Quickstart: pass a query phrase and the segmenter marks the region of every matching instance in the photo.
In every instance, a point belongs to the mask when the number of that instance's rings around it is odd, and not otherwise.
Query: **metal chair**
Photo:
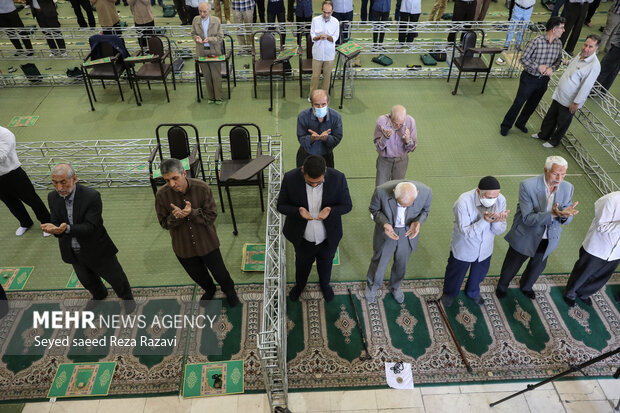
[[[176,83],[175,74],[173,68],[173,64],[170,41],[167,36],[159,35],[147,36],[148,53],[139,52],[137,56],[146,55],[153,55],[152,59],[141,60],[142,65],[136,73],[135,68],[131,69],[133,79],[135,84],[134,93],[137,105],[141,105],[142,98],[138,83],[140,79],[146,80],[149,90],[151,89],[150,82],[155,80],[159,80],[163,81],[164,86],[168,103],[170,102],[166,79],[168,75],[172,74],[173,87],[176,91]],[[162,39],[165,39],[167,46],[166,50]],[[168,58],[169,63],[165,63]]]
[[[457,40],[453,44],[453,49],[451,62],[447,81],[449,82],[453,64],[458,68],[459,72],[455,88],[452,94],[456,96],[462,72],[474,72],[474,83],[478,73],[486,73],[485,79],[481,93],[484,93],[486,85],[496,54],[501,52],[502,48],[489,48],[484,45],[485,35],[483,29],[475,29],[457,33],[457,39],[461,38],[461,44],[457,46]],[[480,47],[476,47],[477,40],[477,36],[476,32],[480,32],[481,36]],[[488,64],[483,57],[486,54],[491,56]]]
[[[303,87],[302,78],[304,74],[312,74],[312,45],[313,45],[311,37],[309,33],[306,33],[305,52],[306,54],[304,58],[304,53],[303,46],[299,45],[300,50],[299,57],[299,81],[300,97],[304,98],[302,89]]]
[[[274,74],[282,76],[283,82],[283,97],[285,97],[285,89],[286,75],[284,62],[275,60],[277,59],[276,37],[273,31],[257,31],[252,34],[253,39],[260,34],[259,41],[259,50],[257,59],[256,42],[252,41],[252,64],[254,88],[254,97],[257,98],[257,76],[269,76],[270,80],[270,92],[272,92],[272,79]]]
[[[234,88],[236,85],[235,59],[234,50],[234,41],[231,35],[224,33],[225,40],[222,43],[222,51],[225,58],[221,65],[221,73],[223,78],[227,79],[228,95],[229,101],[231,97],[231,85],[230,80],[232,75]],[[195,58],[196,86],[197,100],[199,104],[204,97],[201,79],[203,75],[200,69],[198,58]],[[230,42],[230,47],[226,49],[226,37]]]
[[[189,164],[189,177],[197,178],[200,173],[204,182],[206,178],[202,161],[198,130],[194,125],[185,123],[170,123],[157,125],[156,134],[157,143],[151,152],[148,160],[149,168],[149,177],[154,196],[157,191],[157,187],[165,184],[163,177],[154,177],[153,173],[156,156],[159,155],[159,164],[164,160],[160,135],[160,129],[164,127],[169,127],[167,134],[170,157],[181,160],[188,158]],[[193,130],[195,137],[195,143],[190,148],[189,137],[186,128]]]

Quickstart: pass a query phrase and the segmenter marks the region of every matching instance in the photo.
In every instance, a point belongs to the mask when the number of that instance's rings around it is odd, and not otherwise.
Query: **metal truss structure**
[[[283,219],[281,215],[277,210],[277,202],[282,176],[282,165],[280,148],[273,145],[272,154],[276,159],[270,166],[268,170],[268,189],[266,237],[263,310],[260,331],[258,338],[258,348],[266,391],[272,412],[277,407],[286,407],[288,389],[286,367],[286,256],[286,242],[282,234]]]

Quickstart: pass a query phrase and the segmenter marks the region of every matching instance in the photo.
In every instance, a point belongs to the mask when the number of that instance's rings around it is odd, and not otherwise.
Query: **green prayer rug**
[[[188,398],[223,395],[239,393],[243,393],[244,389],[243,370],[243,360],[232,360],[230,361],[190,364],[185,366],[184,382],[183,389],[183,397]]]
[[[40,116],[14,116],[10,122],[9,121],[8,127],[23,127],[34,126],[37,121],[39,117]]]
[[[107,396],[108,394],[116,366],[116,362],[106,362],[102,363],[85,363],[63,364],[59,366],[51,386],[47,397],[51,398],[99,396]]]
[[[35,267],[0,267],[0,281],[2,285],[5,290],[10,291],[23,290],[24,287]]]
[[[265,254],[266,244],[262,243],[246,243],[243,248],[242,255],[242,271],[246,272],[255,271],[263,272],[265,268]],[[339,248],[337,248],[332,264],[333,266],[340,265]],[[315,261],[314,265],[316,265]]]

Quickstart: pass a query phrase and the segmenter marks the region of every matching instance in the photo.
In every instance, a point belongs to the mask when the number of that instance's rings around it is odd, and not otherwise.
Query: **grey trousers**
[[[376,163],[376,170],[377,168],[375,186],[378,186],[391,180],[399,180],[404,179],[408,165],[408,154],[406,154],[401,157],[395,158],[391,158],[378,156]]]
[[[390,282],[390,290],[394,290],[398,289],[406,274],[406,269],[409,258],[412,252],[408,237],[405,234],[408,228],[405,227],[393,229],[399,237],[397,241],[385,237],[378,240],[373,238],[373,247],[374,253],[370,263],[367,275],[368,288],[375,292],[381,288],[387,267],[392,257],[394,257],[394,261],[391,269]]]

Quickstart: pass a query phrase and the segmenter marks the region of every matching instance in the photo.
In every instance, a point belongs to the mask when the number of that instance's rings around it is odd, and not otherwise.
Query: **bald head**
[[[313,103],[318,100],[324,100],[329,103],[329,98],[327,93],[325,90],[321,89],[315,89],[311,94],[311,102]]]
[[[209,3],[207,2],[201,2],[198,7],[199,13],[201,17],[203,20],[208,18],[210,14],[211,9]]]
[[[397,201],[400,205],[404,207],[408,207],[412,205],[416,198],[418,193],[417,187],[413,183],[409,182],[402,182],[397,184],[394,190],[395,197]]]

